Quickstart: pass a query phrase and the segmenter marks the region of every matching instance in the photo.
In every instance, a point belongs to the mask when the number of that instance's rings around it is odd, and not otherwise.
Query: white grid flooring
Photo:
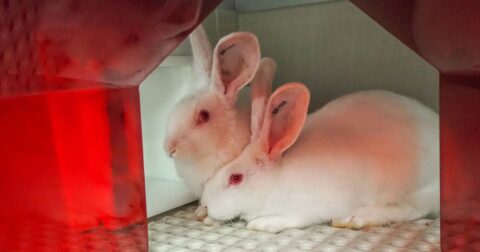
[[[365,230],[355,230],[335,228],[327,225],[317,225],[301,229],[289,229],[276,234],[246,230],[244,222],[239,222],[214,226],[206,226],[201,222],[192,220],[195,205],[188,205],[184,207],[161,216],[149,222],[149,245],[150,251],[157,252],[206,251],[210,252],[221,251],[263,251],[267,252],[284,251],[292,252],[301,251],[336,252],[342,251],[349,252],[375,251],[390,252],[440,251],[440,220],[423,219],[412,222],[397,224],[386,227],[376,227]]]

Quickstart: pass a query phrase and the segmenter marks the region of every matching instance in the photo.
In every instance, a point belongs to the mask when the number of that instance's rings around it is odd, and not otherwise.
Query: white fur
[[[316,112],[308,116],[302,131],[295,144],[286,150],[280,158],[273,161],[265,150],[261,132],[259,138],[247,146],[239,157],[221,169],[207,182],[202,199],[202,205],[208,207],[208,214],[212,219],[227,220],[239,216],[247,221],[249,228],[265,231],[276,232],[286,228],[300,227],[330,221],[334,226],[357,228],[415,219],[439,210],[439,128],[438,115],[430,109],[410,98],[383,91],[365,91],[347,95],[332,101]],[[237,185],[228,185],[229,178],[232,173],[244,174],[243,182]],[[267,108],[266,115],[271,112],[271,108]],[[290,122],[297,120],[294,114]],[[277,92],[270,96],[272,100]]]
[[[180,177],[185,180],[191,191],[198,197],[201,195],[205,181],[218,169],[240,154],[244,147],[248,143],[249,135],[249,118],[241,115],[246,113],[239,112],[235,106],[227,104],[208,89],[203,89],[196,94],[188,96],[181,100],[172,111],[167,128],[166,146],[172,141],[176,141],[176,153],[173,155],[175,166]],[[195,119],[199,107],[210,111],[210,120],[207,124],[201,125],[195,125]]]
[[[178,102],[172,111],[168,122],[166,138],[164,144],[167,152],[175,151],[173,155],[177,172],[196,196],[200,197],[205,182],[218,169],[238,156],[249,141],[250,133],[250,108],[239,108],[236,101],[239,90],[251,81],[253,86],[262,86],[267,87],[263,95],[269,95],[270,83],[252,81],[259,65],[260,59],[260,52],[256,37],[249,33],[234,33],[223,38],[219,41],[213,53],[213,57],[209,55],[212,51],[204,30],[200,25],[191,35],[194,56],[195,81],[201,83],[198,88]],[[200,124],[196,123],[200,109],[210,112],[210,120],[206,123]],[[199,209],[199,216],[205,214]]]

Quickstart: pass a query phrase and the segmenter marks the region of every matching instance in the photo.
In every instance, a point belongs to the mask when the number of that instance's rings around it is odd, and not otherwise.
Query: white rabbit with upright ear
[[[252,111],[253,118],[259,118],[259,114],[264,114],[260,129],[254,128],[252,141],[237,158],[218,171],[205,185],[201,204],[208,208],[208,217],[217,220],[227,220],[237,217],[246,219],[248,228],[262,231],[275,232],[288,228],[293,228],[331,221],[333,226],[355,228],[416,219],[439,210],[439,135],[438,114],[412,99],[384,91],[367,91],[355,93],[338,98],[306,118],[310,92],[303,84],[290,83],[282,86],[272,94],[265,111]]]
[[[200,25],[190,36],[192,46],[194,62],[195,84],[192,85],[192,92],[176,104],[169,118],[164,146],[167,152],[175,160],[175,166],[180,177],[184,179],[191,190],[197,197],[201,195],[205,181],[218,169],[238,156],[249,141],[250,133],[250,109],[240,111],[236,105],[237,96],[240,90],[252,80],[252,100],[265,100],[271,89],[271,79],[275,70],[275,63],[270,59],[263,59],[261,65],[269,69],[268,73],[271,77],[253,79],[260,63],[260,52],[257,39],[253,34],[244,32],[233,33],[221,39],[214,50],[212,60],[212,51],[206,33]],[[197,211],[197,218],[204,218],[204,212],[200,207]]]

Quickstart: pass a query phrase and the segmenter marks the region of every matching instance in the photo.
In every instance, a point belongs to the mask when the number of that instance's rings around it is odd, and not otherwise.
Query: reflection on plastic
[[[0,0],[0,198],[2,202],[0,209],[0,251],[65,251],[69,250],[92,251],[147,251],[147,234],[138,85],[220,1],[182,0],[127,0],[123,1],[69,0],[48,1],[44,0]],[[40,233],[48,235],[35,236]]]

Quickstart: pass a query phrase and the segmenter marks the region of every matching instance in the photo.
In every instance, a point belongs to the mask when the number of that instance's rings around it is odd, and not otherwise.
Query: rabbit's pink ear
[[[272,90],[272,84],[276,70],[276,65],[275,61],[269,58],[262,58],[258,69],[256,73],[254,78],[251,83],[251,100],[252,104],[251,121],[251,133],[252,131],[251,140],[258,138],[263,120],[264,115],[266,106]]]
[[[236,32],[238,33],[233,33],[221,39],[214,50],[213,66],[212,71],[212,87],[218,92],[226,98],[229,102],[234,103],[237,97],[238,91],[246,85],[252,80],[259,65],[260,57],[260,51],[257,39],[253,34],[245,32]]]
[[[306,86],[300,83],[289,83],[283,85],[276,90],[271,96],[265,112],[264,120],[261,131],[260,138],[260,142],[262,142],[268,155],[271,160],[277,160],[285,150],[289,148],[297,139],[304,125],[307,115],[310,96],[309,91]]]
[[[212,64],[212,47],[205,30],[201,23],[189,36],[192,48],[193,60],[193,68],[197,77],[201,78],[208,81],[210,77]]]

